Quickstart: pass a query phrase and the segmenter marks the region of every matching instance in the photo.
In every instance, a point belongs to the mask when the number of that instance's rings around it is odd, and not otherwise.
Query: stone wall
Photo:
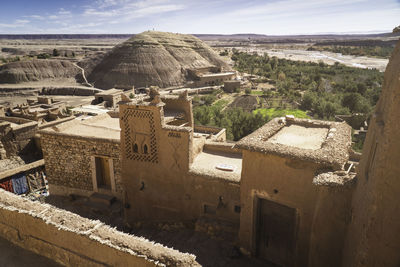
[[[149,241],[141,237],[132,236],[118,231],[98,221],[93,221],[49,205],[30,201],[19,197],[0,189],[0,236],[5,239],[25,249],[49,258],[65,266],[199,266],[194,255],[180,252]]]
[[[122,192],[120,173],[120,146],[119,141],[95,138],[80,137],[64,134],[41,132],[41,143],[46,166],[46,171],[50,185],[62,186],[70,188],[83,189],[81,190],[93,191],[92,172],[92,156],[104,156],[113,158],[114,174],[116,189],[118,193]]]

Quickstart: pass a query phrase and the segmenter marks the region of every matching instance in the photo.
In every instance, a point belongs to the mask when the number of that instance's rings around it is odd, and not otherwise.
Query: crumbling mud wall
[[[7,154],[7,157],[34,152],[36,148],[34,143],[33,138],[38,128],[38,122],[32,121],[26,119],[11,117],[0,117],[0,124],[2,121],[2,126],[0,126],[0,141],[4,147]],[[11,127],[9,124],[7,127],[7,123],[13,123],[18,124]]]
[[[50,205],[29,201],[0,189],[0,236],[21,247],[49,258],[65,266],[199,266],[194,255],[180,252],[149,241],[143,238],[122,233],[98,221],[93,221],[63,210],[58,209]]]
[[[400,221],[399,217],[400,211],[400,166],[399,162],[400,156],[400,125],[399,121],[400,107],[400,42],[398,42],[387,67],[384,78],[382,92],[375,111],[371,118],[371,122],[366,139],[358,173],[358,180],[352,203],[353,218],[349,228],[343,258],[343,266],[400,266]]]
[[[78,138],[72,135],[58,133],[42,132],[41,143],[43,151],[43,155],[46,163],[46,171],[48,178],[49,184],[63,187],[89,191],[93,191],[92,171],[92,156],[106,156],[113,159],[114,176],[116,192],[121,193],[122,189],[120,176],[120,145],[118,140],[93,138],[86,137],[82,136]]]

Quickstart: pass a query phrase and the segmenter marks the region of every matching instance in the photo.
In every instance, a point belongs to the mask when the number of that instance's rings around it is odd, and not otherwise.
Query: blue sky
[[[391,31],[394,27],[400,25],[400,0],[356,0],[352,1],[342,0],[200,0],[51,0],[1,0],[0,19],[0,33],[6,34],[83,33],[137,33],[152,29],[164,31],[187,33],[213,33],[217,34],[252,33],[275,35],[325,33],[359,33]]]

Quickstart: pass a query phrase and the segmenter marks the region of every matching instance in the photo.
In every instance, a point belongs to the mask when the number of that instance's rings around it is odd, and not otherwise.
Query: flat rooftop
[[[199,75],[199,77],[215,77],[224,76],[233,75],[236,73],[232,72],[224,72],[222,73],[212,73]]]
[[[318,127],[306,127],[298,125],[291,125],[284,127],[280,130],[274,135],[268,139],[268,142],[281,144],[304,149],[320,149],[328,134],[329,129],[325,127],[326,128]]]
[[[71,121],[66,122],[50,128],[46,128],[43,132],[55,132],[59,134],[63,134],[75,136],[89,137],[98,138],[120,140],[120,134],[119,117],[113,117],[108,114],[102,114],[97,116],[89,117],[90,118],[81,116]]]
[[[202,175],[206,175],[238,182],[240,181],[242,166],[242,158],[241,154],[234,153],[220,152],[210,151],[206,150],[197,155],[190,168],[190,171]]]
[[[123,90],[119,89],[112,88],[112,89],[105,90],[101,92],[95,94],[95,96],[99,96],[110,95],[119,94],[123,93]]]
[[[251,134],[243,138],[236,144],[236,148],[257,152],[265,154],[270,154],[286,158],[297,159],[305,161],[310,161],[337,169],[341,169],[347,161],[349,157],[349,150],[351,146],[351,127],[345,123],[339,122],[324,121],[307,119],[298,119],[287,117],[285,118],[275,118]]]
[[[102,107],[95,105],[84,105],[84,106],[72,108],[72,112],[79,113],[96,114],[103,114],[108,112],[109,110],[106,109]]]

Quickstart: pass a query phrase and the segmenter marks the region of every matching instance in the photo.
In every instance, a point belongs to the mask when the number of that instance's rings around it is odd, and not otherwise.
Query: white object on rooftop
[[[80,113],[84,113],[99,114],[103,114],[108,112],[110,110],[105,109],[95,105],[85,105],[85,106],[73,108],[71,111],[73,112]]]
[[[218,169],[224,171],[234,171],[236,168],[237,167],[232,165],[221,163],[216,165],[216,169]]]

